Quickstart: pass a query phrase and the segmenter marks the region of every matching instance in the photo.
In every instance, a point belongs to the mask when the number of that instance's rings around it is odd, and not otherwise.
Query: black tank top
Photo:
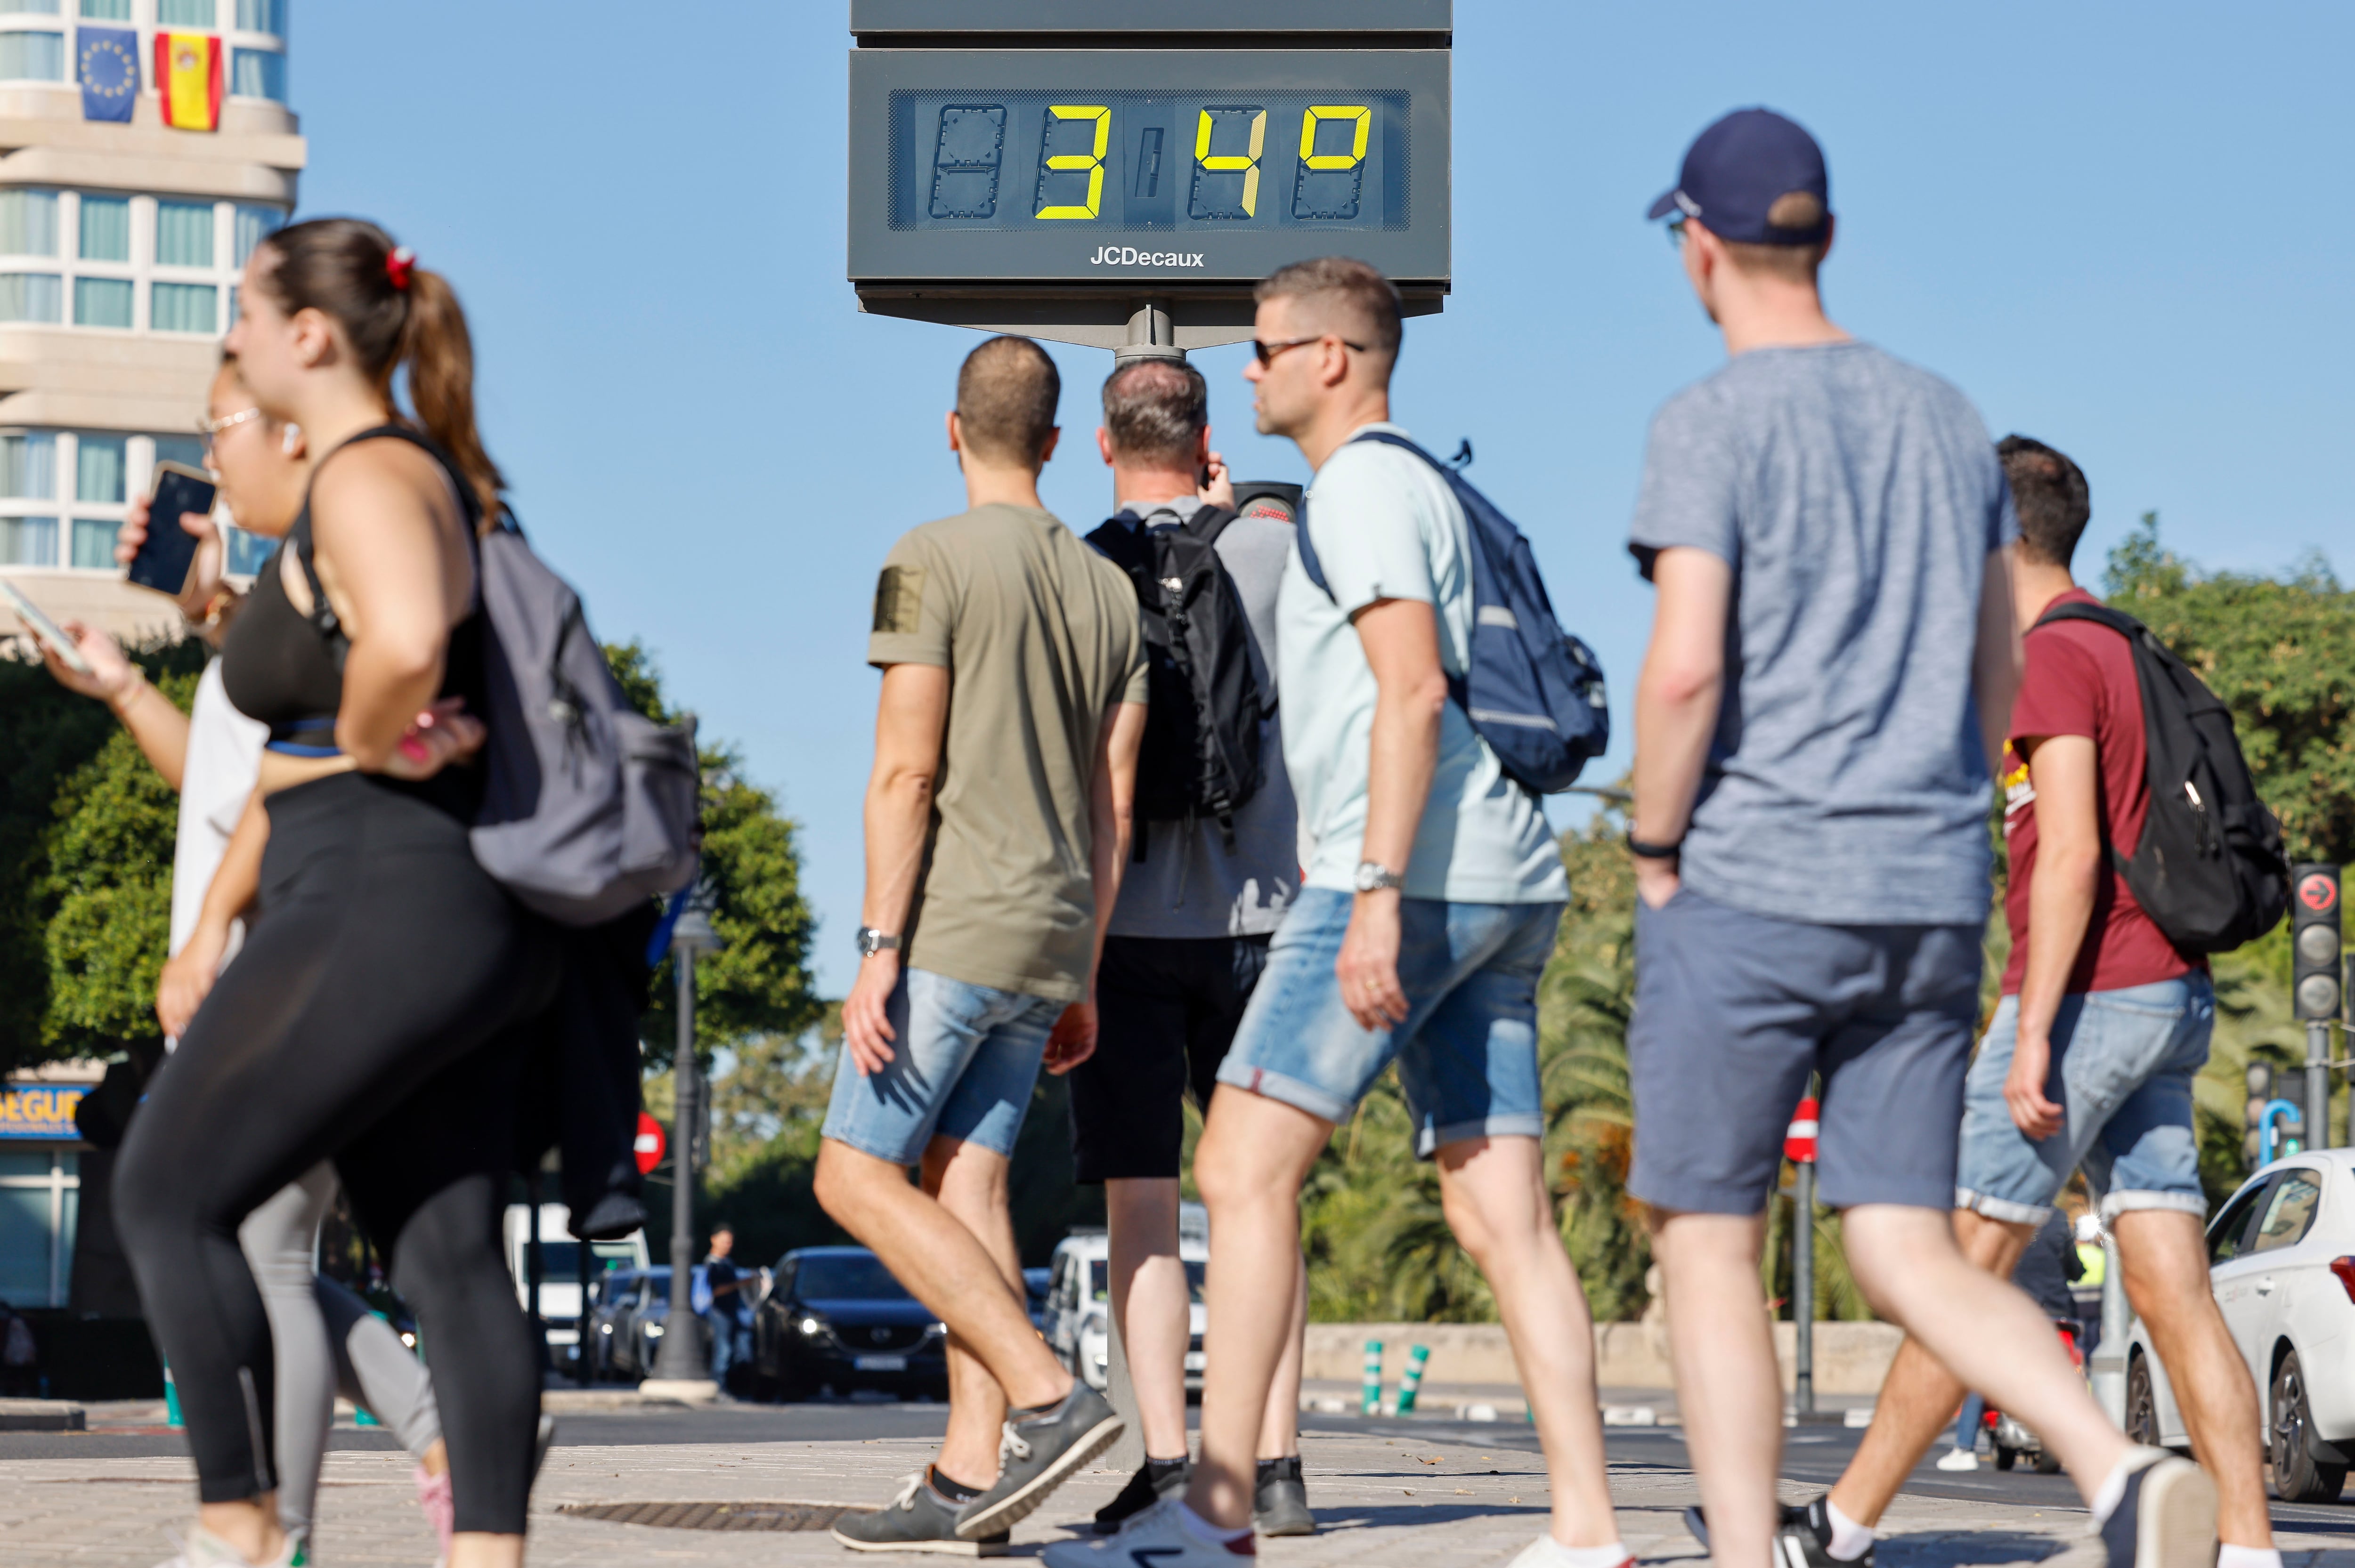
[[[342,695],[344,661],[349,645],[314,567],[311,504],[307,490],[304,504],[282,545],[260,569],[253,593],[225,637],[221,656],[224,690],[236,709],[270,728],[269,749],[300,757],[337,756],[334,732]],[[468,712],[481,717],[486,711],[479,584],[469,614],[451,632],[440,695],[463,697]],[[474,542],[479,512],[472,486],[433,441],[407,425],[386,424],[355,434],[321,460],[319,467],[346,447],[375,439],[406,440],[434,458],[448,476],[461,504],[470,546]],[[384,778],[378,781],[421,797],[468,821],[480,806],[481,770],[470,765],[447,768],[421,786]],[[283,586],[282,558],[290,548],[304,574],[314,605],[308,616],[294,607]]]

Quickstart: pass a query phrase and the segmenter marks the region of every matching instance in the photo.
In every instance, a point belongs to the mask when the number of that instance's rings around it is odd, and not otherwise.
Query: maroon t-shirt
[[[2095,743],[2100,792],[2098,814],[2108,842],[2128,855],[2140,838],[2148,807],[2145,721],[2131,649],[2119,633],[2095,623],[2070,620],[2033,629],[2025,638],[2026,672],[2013,712],[2003,762],[2005,829],[2009,871],[2005,909],[2013,946],[2000,988],[2007,996],[2020,991],[2029,946],[2030,897],[2038,842],[2033,786],[2014,742],[2063,736],[2089,736]],[[2088,930],[2065,989],[2071,993],[2123,989],[2172,979],[2200,966],[2175,948],[2138,904],[2113,864],[2098,884]],[[2053,604],[2101,601],[2079,588],[2057,596]]]

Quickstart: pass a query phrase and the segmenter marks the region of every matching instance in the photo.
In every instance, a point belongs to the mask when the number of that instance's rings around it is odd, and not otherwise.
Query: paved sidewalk
[[[552,1451],[534,1498],[532,1563],[610,1568],[617,1562],[751,1567],[857,1562],[820,1532],[668,1529],[565,1516],[563,1505],[658,1501],[879,1503],[930,1455],[928,1442],[882,1440],[562,1447]],[[1545,1526],[1544,1483],[1535,1455],[1457,1442],[1309,1433],[1303,1441],[1311,1496],[1326,1529],[1316,1538],[1263,1542],[1261,1561],[1284,1568],[1402,1568],[1437,1563],[1503,1564]],[[183,1458],[0,1461],[0,1559],[10,1568],[151,1568],[173,1552],[167,1534],[191,1514],[190,1468]],[[1908,1497],[1892,1509],[1883,1568],[1949,1568],[2071,1558],[2051,1568],[2099,1568],[2080,1511]],[[415,1507],[406,1458],[381,1452],[336,1452],[327,1459],[314,1560],[323,1568],[380,1564],[427,1568],[434,1544]],[[1614,1465],[1612,1479],[1626,1542],[1648,1563],[1700,1556],[1678,1515],[1697,1497],[1689,1472],[1669,1465]],[[1074,1481],[1016,1531],[1016,1556],[1032,1555],[1108,1499],[1124,1478],[1099,1470]],[[2346,1535],[2284,1535],[2286,1568],[2355,1568]]]

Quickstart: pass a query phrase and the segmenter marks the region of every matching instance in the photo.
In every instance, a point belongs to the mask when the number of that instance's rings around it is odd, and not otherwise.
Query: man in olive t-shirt
[[[1119,1435],[1122,1424],[1103,1399],[1075,1381],[1039,1340],[1028,1318],[1007,1202],[1007,1167],[1039,1067],[1066,1073],[1095,1049],[1094,973],[1129,842],[1128,813],[1147,687],[1138,604],[1127,577],[1041,507],[1035,481],[1054,445],[1059,379],[1051,360],[1028,339],[996,337],[966,359],[948,430],[966,478],[967,512],[913,529],[893,546],[878,581],[868,660],[885,673],[865,812],[867,871],[858,978],[843,1006],[844,1039],[815,1177],[818,1201],[947,1325],[952,1416],[937,1462],[875,1514],[847,1515],[833,1533],[858,1550],[940,1549],[940,1542],[993,1542]],[[907,1184],[908,1166],[921,1165],[922,1190]]]

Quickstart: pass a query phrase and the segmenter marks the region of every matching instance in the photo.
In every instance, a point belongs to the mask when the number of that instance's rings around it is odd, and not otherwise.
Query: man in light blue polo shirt
[[[1541,1169],[1535,993],[1568,890],[1555,840],[1536,800],[1510,779],[1449,695],[1449,678],[1465,672],[1473,624],[1467,521],[1450,490],[1422,458],[1354,436],[1390,430],[1388,387],[1401,336],[1398,293],[1365,263],[1330,257],[1283,269],[1258,288],[1256,386],[1260,430],[1294,439],[1316,471],[1303,522],[1331,591],[1320,588],[1291,560],[1278,597],[1276,641],[1284,760],[1297,797],[1303,879],[1219,1076],[1193,1169],[1210,1213],[1209,1342],[1198,1466],[1187,1495],[1148,1507],[1108,1542],[1050,1546],[1050,1568],[1155,1561],[1156,1568],[1228,1568],[1252,1547],[1255,1441],[1287,1335],[1301,1182],[1337,1125],[1394,1059],[1412,1117],[1417,1154],[1437,1160],[1447,1214],[1494,1290],[1549,1462],[1552,1528],[1516,1559],[1514,1568],[1620,1568],[1625,1563],[1605,1482],[1588,1309],[1557,1230]]]

